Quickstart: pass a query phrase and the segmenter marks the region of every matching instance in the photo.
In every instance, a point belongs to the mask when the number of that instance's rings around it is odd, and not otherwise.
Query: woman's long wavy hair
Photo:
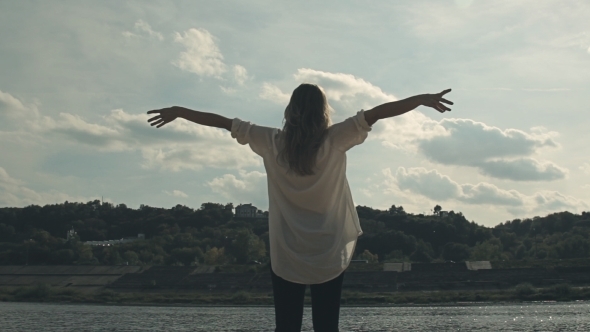
[[[316,156],[326,136],[330,122],[330,109],[325,95],[321,88],[317,85],[303,83],[294,90],[284,114],[284,124],[282,132],[282,146],[277,157],[279,162],[287,166],[293,172],[302,176],[313,175],[316,162]]]

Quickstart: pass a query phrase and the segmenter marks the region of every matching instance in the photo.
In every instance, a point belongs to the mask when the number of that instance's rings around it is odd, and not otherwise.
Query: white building
[[[242,218],[256,218],[257,216],[258,209],[256,207],[251,204],[239,204],[235,209],[235,217]]]
[[[85,245],[96,246],[110,246],[120,244],[130,243],[139,240],[144,240],[145,238],[145,234],[141,233],[139,233],[137,237],[138,238],[124,238],[116,240],[96,241],[85,241],[84,243]]]
[[[71,228],[67,233],[66,237],[67,241],[68,241],[76,236],[77,234],[72,226],[72,230]]]

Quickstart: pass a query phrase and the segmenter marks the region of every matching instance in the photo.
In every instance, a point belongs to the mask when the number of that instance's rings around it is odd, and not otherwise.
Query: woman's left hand
[[[446,89],[439,93],[435,94],[428,94],[420,95],[420,101],[421,105],[433,108],[441,113],[448,111],[452,110],[444,104],[452,105],[454,103],[442,97],[451,91],[451,89]]]
[[[157,129],[172,121],[179,117],[179,108],[172,106],[174,107],[165,108],[157,110],[152,110],[147,112],[147,114],[153,114],[160,113],[158,115],[147,120],[149,121],[151,126],[156,126]]]

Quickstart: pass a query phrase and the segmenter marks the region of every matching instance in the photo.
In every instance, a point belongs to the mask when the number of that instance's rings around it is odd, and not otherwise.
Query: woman
[[[203,125],[227,129],[240,144],[249,144],[252,150],[263,158],[268,180],[270,256],[276,319],[276,331],[301,331],[305,285],[310,285],[312,300],[312,320],[315,331],[338,331],[338,324],[343,273],[350,263],[358,237],[362,232],[346,176],[346,151],[365,140],[373,124],[379,120],[400,115],[412,110],[421,105],[431,107],[442,113],[451,110],[442,103],[453,105],[444,96],[450,89],[434,94],[417,95],[403,100],[386,103],[367,111],[362,111],[340,123],[330,126],[329,106],[324,93],[316,84],[302,84],[294,90],[284,114],[283,130],[255,125],[237,118],[232,120],[216,114],[199,112],[180,107],[174,107],[151,111],[147,114],[160,114],[148,120],[152,126],[159,128],[179,117]]]

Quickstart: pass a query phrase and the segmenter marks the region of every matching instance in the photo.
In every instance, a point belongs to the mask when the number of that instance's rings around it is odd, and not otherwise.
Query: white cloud
[[[484,204],[508,206],[519,206],[523,204],[522,195],[518,191],[512,190],[503,190],[492,184],[488,183],[479,183],[476,185],[468,184],[464,184],[460,186],[462,194],[459,199],[461,201],[472,204]]]
[[[386,129],[372,135],[376,138],[382,140],[384,145],[402,149],[419,151],[432,161],[447,165],[455,165],[475,167],[483,174],[494,177],[519,181],[547,181],[566,178],[567,170],[549,161],[541,161],[527,156],[536,154],[544,147],[556,148],[560,146],[554,139],[558,134],[540,127],[532,128],[530,133],[515,129],[502,129],[466,119],[444,119],[439,122],[433,120],[415,111],[415,116],[411,118],[398,117],[402,122],[383,121]]]
[[[316,84],[323,88],[330,103],[336,111],[337,120],[350,116],[351,112],[355,112],[361,109],[368,109],[383,103],[398,100],[395,96],[385,93],[378,87],[362,79],[350,74],[326,72],[307,68],[300,68],[294,75],[295,80],[299,83],[311,83]]]
[[[472,204],[487,204],[498,205],[519,206],[523,204],[521,195],[515,191],[508,191],[500,189],[493,185],[488,183],[480,183],[476,185],[468,184],[460,185],[445,175],[440,174],[437,170],[427,170],[423,168],[411,168],[407,169],[399,167],[394,177],[397,184],[400,189],[418,193],[431,199],[441,201],[453,199]],[[391,177],[392,175],[390,170],[386,168],[385,175]]]
[[[181,34],[176,31],[174,41],[183,45],[187,50],[180,53],[179,58],[172,63],[183,70],[203,76],[215,77],[220,78],[223,73],[227,71],[227,67],[223,61],[223,56],[218,47],[213,36],[207,30],[191,28]]]
[[[402,14],[406,20],[406,25],[420,37],[434,39],[444,35],[447,39],[457,35],[474,34],[476,43],[479,39],[494,39],[523,30],[537,24],[542,24],[546,25],[548,21],[554,23],[558,21],[566,22],[570,19],[587,11],[582,1],[569,2],[567,6],[562,6],[560,1],[538,1],[534,0],[508,1],[485,1],[455,0],[457,7],[451,6],[447,3],[441,2],[428,2],[418,1],[412,2],[405,6],[406,11]],[[529,10],[534,6],[535,10]]]
[[[585,163],[581,166],[579,166],[579,169],[586,174],[589,174],[590,176],[590,163]]]
[[[142,20],[138,20],[135,24],[135,29],[139,31],[141,31],[145,33],[149,36],[155,38],[156,38],[161,41],[164,39],[163,35],[159,32],[154,31],[149,24]]]
[[[236,82],[240,85],[243,85],[248,78],[248,74],[246,68],[240,65],[234,65],[233,70],[234,78]]]
[[[7,93],[0,90],[0,128],[4,127],[12,131],[17,130],[22,130],[24,125],[29,126],[36,126],[40,119],[40,114],[36,104],[29,104],[25,105],[22,101]]]
[[[506,160],[502,159],[496,160],[489,160],[483,161],[478,164],[473,165],[478,167],[481,173],[493,177],[501,179],[507,179],[517,181],[549,181],[563,179],[567,176],[568,170],[557,165],[552,162],[548,161],[541,162],[533,158],[517,158],[519,159]]]
[[[134,30],[137,32],[135,33],[129,31],[125,31],[121,34],[128,38],[154,38],[160,41],[164,41],[164,37],[161,32],[154,31],[150,25],[146,22],[140,19],[134,25]]]
[[[198,126],[180,119],[173,122],[160,129],[151,128],[147,123],[148,116],[141,114],[129,114],[121,110],[114,110],[106,120],[118,128],[123,133],[130,147],[141,151],[144,158],[143,166],[149,168],[159,168],[177,171],[184,169],[198,170],[205,166],[217,168],[236,168],[261,165],[260,159],[247,147],[236,143],[226,131],[212,127]]]
[[[76,142],[98,147],[107,150],[123,150],[127,144],[125,142],[125,137],[115,129],[101,125],[87,122],[77,115],[73,115],[68,113],[60,113],[58,120],[55,121],[49,117],[48,125],[44,129],[52,133],[58,133]]]
[[[232,174],[224,174],[223,176],[215,178],[206,184],[213,192],[219,194],[228,199],[234,202],[247,203],[252,203],[256,204],[260,207],[264,207],[268,204],[266,196],[266,174],[257,171],[247,172],[243,170],[239,170],[239,176],[237,177]]]
[[[537,204],[533,211],[538,212],[552,212],[564,210],[574,210],[571,212],[580,212],[590,207],[586,203],[573,197],[565,195],[555,191],[541,191],[533,195],[534,199]]]
[[[148,168],[157,168],[178,171],[185,169],[197,170],[205,167],[234,169],[236,168],[261,165],[261,160],[247,147],[236,143],[227,132],[220,129],[195,125],[186,121],[179,119],[159,129],[151,127],[146,120],[150,117],[146,114],[130,114],[120,109],[114,110],[104,118],[103,123],[91,123],[76,115],[62,112],[56,119],[40,115],[36,108],[26,107],[17,99],[3,92],[0,96],[4,113],[28,115],[15,118],[13,125],[21,128],[23,135],[35,134],[40,137],[50,135],[59,136],[67,144],[80,144],[87,145],[102,151],[140,151],[144,159],[142,166]]]
[[[199,170],[205,167],[232,169],[251,166],[257,166],[261,164],[259,158],[252,152],[248,148],[239,146],[234,147],[228,146],[220,146],[219,142],[212,142],[210,141],[199,144],[192,144],[192,146],[187,146],[187,144],[176,144],[170,147],[150,147],[142,148],[141,150],[144,161],[142,165],[145,168],[160,168],[174,171],[187,170]]]
[[[335,101],[340,101],[349,98],[354,98],[358,97],[367,98],[380,103],[397,100],[394,96],[383,92],[379,87],[375,86],[361,78],[358,78],[350,74],[340,73],[334,73],[315,70],[307,68],[300,68],[294,76],[296,80],[302,83],[312,83],[317,84],[323,88],[328,98]]]
[[[376,130],[369,138],[381,140],[383,145],[404,150],[421,153],[431,161],[445,165],[453,165],[473,167],[478,169],[481,173],[492,177],[517,181],[548,181],[562,179],[567,176],[568,170],[552,162],[538,160],[532,157],[544,148],[560,148],[555,139],[558,134],[541,127],[531,128],[530,132],[514,129],[502,129],[467,119],[444,119],[440,121],[436,121],[424,115],[418,111],[390,119],[380,124],[382,130]]]
[[[35,104],[26,105],[9,94],[0,91],[0,116],[4,116],[0,123],[7,124],[10,129],[18,128],[19,135],[59,135],[66,138],[71,142],[79,142],[105,149],[120,150],[124,139],[117,130],[110,127],[97,124],[88,123],[79,116],[67,113],[60,113],[58,117],[54,118],[42,115]]]
[[[529,134],[521,130],[509,129],[504,130],[471,120],[465,119],[443,119],[438,123],[445,129],[444,134],[419,141],[419,148],[426,156],[435,161],[447,164],[469,164],[489,158],[514,157],[531,154],[537,149],[543,147],[558,147],[557,143],[553,139],[554,133],[535,133]]]
[[[237,144],[228,133],[220,129],[203,126],[198,126],[183,120],[179,119],[159,129],[151,128],[146,121],[149,117],[143,114],[129,114],[121,110],[114,110],[106,120],[124,136],[129,149],[140,150],[144,159],[143,166],[147,168],[158,168],[179,171],[184,169],[197,170],[204,167],[223,168],[236,168],[261,165],[260,159],[247,147]]]
[[[450,177],[441,174],[434,170],[428,171],[423,168],[412,168],[407,170],[401,166],[397,171],[395,175],[391,175],[391,170],[388,168],[384,170],[384,174],[391,180],[394,180],[398,187],[403,190],[408,190],[412,192],[422,194],[422,195],[435,200],[446,200],[453,198],[460,197],[462,193],[460,186],[449,178]]]
[[[433,125],[442,127],[445,131],[437,131],[439,135],[435,135],[428,138],[418,138],[416,142],[419,151],[432,161],[447,165],[457,165],[475,167],[482,173],[493,177],[521,181],[547,181],[566,178],[567,170],[547,161],[542,162],[528,156],[535,154],[542,148],[547,147],[555,148],[560,146],[553,139],[558,135],[554,132],[548,132],[542,127],[533,128],[530,133],[515,129],[502,129],[466,119],[444,119]]]
[[[419,111],[416,110],[409,113],[382,121],[378,121],[368,139],[373,139],[380,140],[384,146],[392,147],[392,148],[414,152],[418,152],[418,148],[417,143],[424,140],[432,139],[436,137],[443,137],[447,135],[445,128],[438,122],[430,118]]]
[[[359,110],[362,108],[366,109],[384,102],[396,100],[394,96],[386,94],[379,88],[364,80],[349,74],[325,72],[307,68],[300,68],[293,76],[295,84],[308,83],[316,84],[323,89],[330,104],[337,110],[345,110],[350,117],[350,111]],[[290,100],[291,94],[283,92],[280,88],[273,84],[264,81],[259,96],[262,99],[286,106]],[[339,113],[335,115],[341,117]]]
[[[224,93],[229,94],[234,94],[237,90],[235,88],[222,86],[220,84],[220,88]]]
[[[272,84],[264,82],[259,96],[262,99],[272,101],[272,102],[286,106],[289,102],[290,98],[290,95],[282,92],[278,87]]]
[[[0,91],[0,114],[4,115],[8,115],[16,113],[20,111],[26,110],[25,106],[23,105],[21,101],[9,94],[4,92]]]
[[[428,170],[424,168],[409,168],[399,167],[394,175],[389,168],[382,171],[386,178],[386,184],[390,186],[397,186],[399,189],[424,196],[436,202],[445,201],[457,201],[462,203],[503,207],[512,214],[522,214],[543,212],[548,213],[565,209],[575,212],[581,211],[588,207],[586,203],[573,197],[565,195],[555,191],[541,191],[528,196],[517,191],[501,189],[492,184],[483,182],[476,184],[460,184],[454,181],[449,177],[440,173],[436,170]]]
[[[293,76],[297,83],[310,83],[317,84],[323,88],[330,103],[336,112],[334,122],[340,121],[361,109],[366,110],[387,102],[395,101],[398,99],[393,95],[385,92],[380,88],[363,79],[350,74],[326,72],[307,68],[300,68]],[[378,122],[374,127],[368,139],[377,139],[382,141],[385,146],[415,151],[416,147],[414,142],[418,139],[426,139],[431,137],[445,135],[445,129],[437,122],[418,111],[414,111],[397,117]],[[282,93],[278,87],[265,83],[261,95],[263,99],[288,101],[290,95]],[[277,95],[281,96],[273,98]]]
[[[532,157],[545,147],[558,148],[559,144],[555,140],[557,134],[541,127],[532,128],[530,132],[514,129],[502,129],[467,119],[446,119],[436,121],[417,110],[400,116],[377,123],[369,138],[380,140],[384,146],[422,153],[430,160],[441,164],[474,167],[484,174],[492,177],[520,181],[548,181],[566,178],[568,171],[552,162],[539,160]],[[349,74],[325,72],[307,68],[300,68],[294,75],[295,80],[302,83],[306,82],[317,84],[323,88],[331,104],[335,105],[335,109],[345,109],[347,112],[340,115],[336,122],[351,114],[350,110],[366,109],[387,102],[396,100],[395,96],[385,93],[378,87],[362,79]],[[264,83],[260,97],[283,104],[287,103],[289,96],[272,84]]]
[[[0,167],[0,206],[7,207],[21,207],[33,204],[41,205],[61,203],[65,201],[87,201],[87,199],[80,197],[73,197],[67,194],[54,190],[47,192],[38,192],[25,186],[23,181],[13,178],[8,174],[4,168]]]
[[[232,81],[240,87],[251,78],[247,70],[244,66],[236,64],[232,66],[228,66],[224,61],[224,57],[217,44],[217,39],[210,32],[205,29],[199,28],[192,28],[181,33],[175,32],[174,36],[174,41],[184,46],[186,50],[180,53],[179,57],[171,63],[183,70],[205,77],[213,77],[228,82]],[[232,94],[236,91],[235,87],[219,86],[226,94]]]
[[[179,190],[174,190],[171,192],[167,191],[163,191],[166,195],[181,198],[188,198],[188,195],[185,193]]]
[[[300,83],[307,82],[317,84],[323,88],[330,103],[336,111],[336,122],[354,114],[358,110],[362,109],[366,110],[387,102],[398,100],[394,95],[383,92],[382,89],[362,79],[349,74],[325,72],[301,67],[293,77]],[[435,121],[418,111],[414,111],[397,117],[378,122],[374,127],[368,139],[377,139],[382,141],[383,145],[395,148],[416,151],[415,141],[419,139],[426,139],[437,136],[442,136],[446,134],[445,128]]]

